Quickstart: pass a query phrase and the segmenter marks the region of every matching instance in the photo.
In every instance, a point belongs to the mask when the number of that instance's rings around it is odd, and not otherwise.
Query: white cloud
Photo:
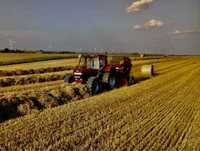
[[[190,34],[200,33],[200,29],[189,29],[185,30],[176,30],[170,34],[178,35],[182,35],[185,34],[183,35]]]
[[[159,20],[151,19],[153,20],[150,20],[146,22],[142,25],[135,25],[134,24],[133,29],[138,30],[146,30],[144,29],[148,30],[146,29],[160,28],[164,26],[164,22],[163,22]]]
[[[171,33],[175,34],[180,34],[182,32],[179,30],[175,30],[175,31]]]
[[[142,26],[140,25],[136,25],[132,27],[134,28],[132,29],[138,30],[142,29]]]
[[[190,36],[198,34],[200,34],[200,29],[196,28],[197,29],[192,29],[180,30],[176,29],[175,31],[167,33],[172,36],[171,37],[171,38],[176,39],[183,40],[181,39],[186,39]]]
[[[135,13],[141,11],[143,9],[148,8],[150,4],[154,2],[154,0],[138,0],[134,2],[127,8],[127,12],[130,13]]]
[[[149,21],[144,24],[144,27],[148,28],[161,27],[165,24],[162,22],[163,21],[153,19]]]

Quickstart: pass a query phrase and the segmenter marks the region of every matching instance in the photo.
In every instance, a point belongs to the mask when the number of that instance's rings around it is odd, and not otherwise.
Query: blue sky
[[[8,0],[0,2],[0,48],[11,47],[25,49],[39,49],[62,50],[91,49],[97,48],[97,50],[101,49],[121,51],[136,51],[148,53],[167,53],[190,54],[200,54],[200,0],[137,0],[137,2],[133,0],[55,0]],[[137,3],[143,4],[141,8]],[[139,9],[135,8],[136,5]]]

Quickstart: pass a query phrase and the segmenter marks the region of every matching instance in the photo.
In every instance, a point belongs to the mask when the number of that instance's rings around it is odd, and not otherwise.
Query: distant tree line
[[[47,54],[51,53],[55,53],[66,54],[76,54],[76,52],[72,51],[55,51],[41,50],[43,49],[39,50],[24,50],[16,49],[12,50],[8,48],[3,48],[5,49],[0,50],[0,53],[49,53]]]
[[[37,50],[28,50],[16,49],[12,50],[8,48],[3,48],[5,49],[0,50],[0,53],[40,53],[47,54],[51,53],[66,54],[89,54],[87,53],[91,54],[95,54],[98,52],[89,51],[90,50],[86,51],[63,51],[65,50],[59,51],[60,50],[56,51],[42,50],[43,49]],[[169,54],[171,55],[158,54],[148,53],[150,54],[146,53],[132,52],[111,52],[107,51],[109,52],[99,52],[101,54],[107,54],[113,56],[113,55],[116,56],[120,55],[137,57],[154,57],[152,56],[156,57],[157,55],[157,57],[162,56],[162,57],[169,56],[175,56],[177,55]]]

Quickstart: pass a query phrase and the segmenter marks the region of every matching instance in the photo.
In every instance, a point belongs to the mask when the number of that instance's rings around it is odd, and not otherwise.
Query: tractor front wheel
[[[73,75],[66,75],[64,79],[65,84],[66,83],[70,83],[74,82],[74,78]]]
[[[92,77],[88,79],[87,83],[87,87],[89,88],[92,95],[95,95],[101,92],[101,84],[96,77]]]

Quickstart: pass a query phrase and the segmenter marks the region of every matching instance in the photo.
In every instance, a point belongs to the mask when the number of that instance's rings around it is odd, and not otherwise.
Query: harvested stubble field
[[[80,150],[122,150],[155,151],[172,151],[176,150],[185,151],[196,151],[200,150],[200,78],[200,58],[196,57],[188,57],[180,59],[176,58],[161,62],[153,62],[157,76],[151,79],[136,84],[130,87],[126,87],[107,92],[100,95],[81,100],[76,102],[72,102],[52,109],[48,109],[4,122],[0,124],[0,150]],[[136,66],[136,72],[134,69],[133,74],[139,72],[139,67]]]
[[[62,75],[61,73],[61,80],[52,81],[46,82],[41,81],[41,77],[40,79],[39,77],[40,81],[38,81],[38,78],[32,78],[36,76],[37,75],[23,76],[16,76],[18,77],[12,79],[15,85],[15,81],[18,81],[17,85],[18,84],[22,84],[20,85],[4,87],[0,88],[0,94],[1,92],[2,96],[0,99],[0,107],[5,110],[1,110],[1,114],[6,116],[6,118],[1,119],[4,120],[8,120],[8,119],[24,115],[30,113],[38,107],[33,105],[32,101],[30,101],[30,96],[32,99],[32,96],[37,96],[36,98],[34,97],[40,106],[41,106],[41,101],[44,102],[43,98],[47,98],[46,99],[47,104],[52,103],[52,107],[59,105],[57,102],[61,95],[62,97],[63,87],[60,86],[64,84],[62,77],[63,79],[65,74],[64,71]],[[160,70],[161,71],[162,71],[169,67],[169,65],[174,65],[174,68],[178,68],[183,65],[188,61],[184,59],[177,60],[176,58],[176,60],[172,60],[167,62],[151,60],[151,61],[155,66],[156,64],[155,73],[157,74],[161,74]],[[142,63],[141,61],[139,62],[135,61],[135,62],[132,73],[136,80],[140,81],[145,79],[146,78],[142,76],[140,72],[140,68]],[[45,77],[50,77],[49,80],[51,80],[51,74],[54,78],[56,76],[58,72],[54,72],[56,73],[51,73],[50,76],[46,76],[50,74],[49,73],[45,74],[39,74],[39,76],[41,75]],[[22,112],[20,108],[23,106],[24,102],[26,102],[25,106],[29,106],[27,110]],[[49,95],[52,89],[55,92],[57,92],[55,96],[50,95]],[[89,95],[89,92],[84,91],[85,95],[83,96]],[[30,94],[28,98],[23,96],[28,95],[26,94]],[[70,85],[66,86],[69,87],[73,88],[74,87]],[[31,83],[32,82],[35,84],[28,84],[26,83]],[[39,95],[37,95],[41,93],[43,97]],[[24,99],[29,100],[27,101],[23,101]],[[161,69],[157,68],[159,67],[163,67]],[[5,79],[5,77],[1,78],[0,79]],[[24,78],[28,79],[29,80],[24,80]],[[43,108],[43,109],[47,108],[47,106]],[[66,90],[64,86],[64,91]],[[79,97],[80,95],[82,93],[79,93]],[[51,101],[47,100],[51,99]]]

